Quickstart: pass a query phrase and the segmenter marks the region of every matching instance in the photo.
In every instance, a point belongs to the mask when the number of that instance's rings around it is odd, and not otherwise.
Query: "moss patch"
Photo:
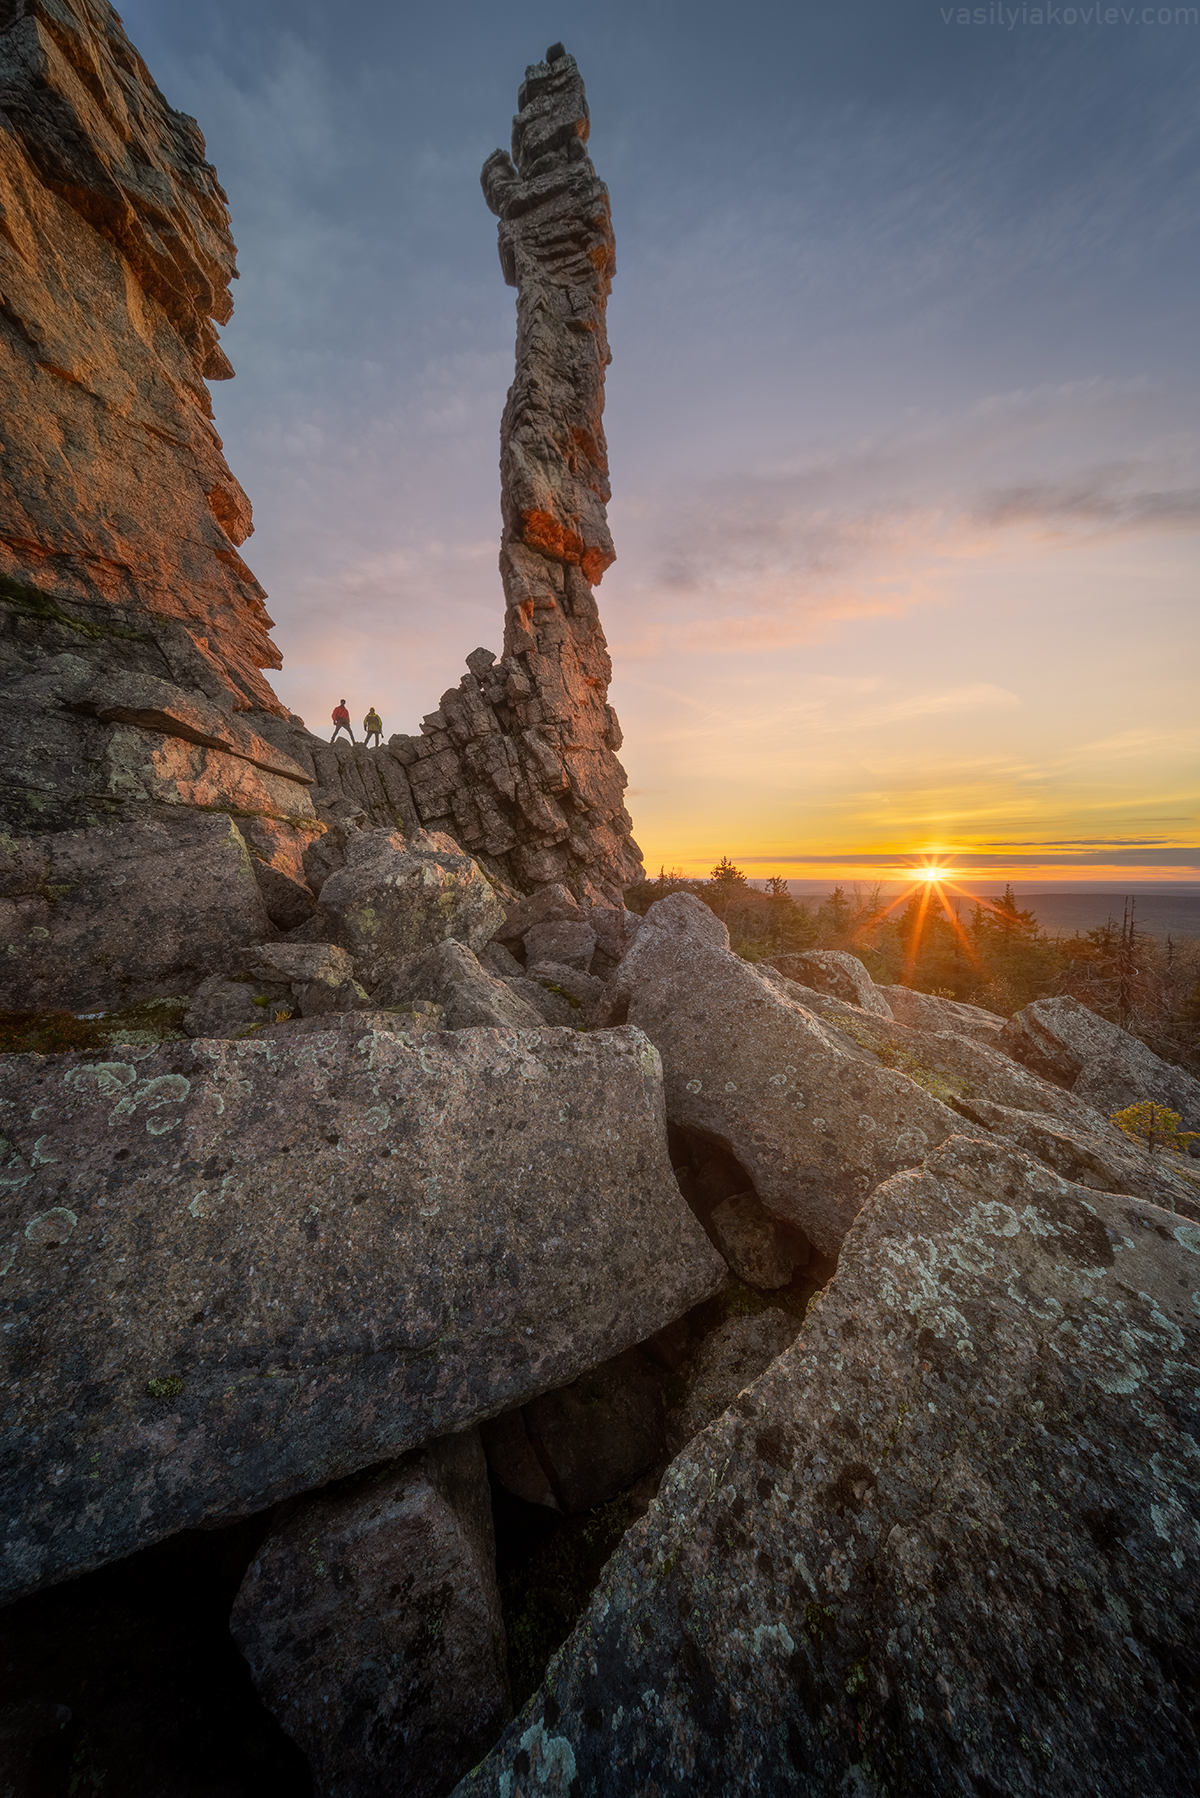
[[[121,1047],[150,1046],[182,1037],[182,1020],[191,1001],[185,995],[153,999],[136,1006],[81,1016],[67,1011],[0,1012],[0,1053],[28,1053],[51,1054]]]
[[[51,597],[38,589],[0,574],[0,602],[23,614],[65,626],[85,638],[93,640],[114,639],[149,641],[142,633],[127,627],[114,624],[101,624],[73,616]]]

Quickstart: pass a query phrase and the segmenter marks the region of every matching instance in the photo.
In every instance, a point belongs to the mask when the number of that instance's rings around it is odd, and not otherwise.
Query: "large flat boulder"
[[[902,1074],[888,1069],[844,1036],[838,1041],[814,1014],[729,949],[726,927],[692,895],[677,894],[652,906],[608,987],[609,1010],[644,1029],[663,1057],[668,1117],[673,1124],[697,1131],[734,1153],[768,1210],[798,1226],[823,1254],[835,1254],[869,1191],[897,1169],[913,1165],[960,1126],[953,1111]]]
[[[0,840],[0,948],[5,1006],[12,1009],[83,1008],[128,1005],[150,997],[190,992],[238,947],[272,932],[245,842],[231,817],[164,806],[80,830]]]
[[[296,1500],[276,1520],[241,1585],[230,1627],[266,1706],[303,1750],[312,1771],[315,1798],[374,1798],[399,1790],[411,1798],[441,1798],[457,1777],[477,1761],[513,1713],[505,1668],[505,1632],[495,1574],[495,1547],[487,1467],[477,1430],[451,1436],[323,1495]]]
[[[1105,1191],[1133,1194],[1181,1215],[1200,1217],[1200,1190],[1179,1155],[1160,1153],[1150,1156],[1076,1090],[1067,1090],[1020,1064],[982,1036],[904,1025],[896,1019],[885,1020],[828,995],[788,983],[784,989],[837,1032],[902,1072],[949,1105],[973,1126],[1010,1139],[1071,1181]]]
[[[0,1061],[4,1393],[3,1594],[50,1583],[192,1525],[245,1514],[537,1397],[646,1337],[716,1289],[725,1269],[680,1195],[667,1156],[659,1056],[635,1028],[589,1036],[567,1030],[397,1033],[351,1013],[325,1029],[314,1018],[243,1041],[181,1041],[158,1050],[113,1050],[111,1058],[11,1056]]]
[[[1069,997],[1036,1000],[1006,1023],[999,1046],[1029,1069],[1063,1086],[1106,1116],[1146,1099],[1179,1111],[1185,1129],[1200,1129],[1200,1082],[1183,1069],[1166,1062],[1135,1037]]]
[[[885,1000],[893,1017],[905,1026],[935,1032],[950,1032],[993,1044],[1007,1021],[1003,1016],[972,1004],[922,992],[904,985],[876,985],[875,991]]]
[[[456,1789],[460,1798],[510,1791],[689,1794],[837,1793],[860,1798],[1027,1793],[1082,1798],[1193,1792],[1196,1783],[1195,1684],[1200,1623],[1200,1550],[1197,1546],[1195,1361],[1200,1348],[1200,1229],[1144,1203],[1076,1188],[1008,1146],[956,1138],[872,1194],[843,1248],[837,1273],[794,1345],[676,1458],[647,1517],[630,1530],[542,1687],[484,1763]]]

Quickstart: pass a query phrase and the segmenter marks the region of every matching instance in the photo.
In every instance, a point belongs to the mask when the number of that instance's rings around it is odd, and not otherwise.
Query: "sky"
[[[268,591],[284,666],[275,690],[318,731],[343,693],[358,716],[376,704],[389,731],[415,731],[477,645],[500,651],[498,424],[512,370],[515,295],[503,282],[477,172],[507,136],[523,69],[558,39],[576,56],[589,93],[592,159],[611,192],[617,251],[606,415],[618,560],[599,588],[636,836],[649,867],[701,874],[727,855],[755,878],[884,879],[931,860],[994,888],[1200,882],[1200,443],[1197,345],[1200,20],[1187,7],[944,7],[901,0],[725,1],[439,0],[125,0],[125,25],[170,102],[198,118],[230,202],[241,273],[223,342],[238,377],[212,390],[227,459],[253,501],[257,532],[242,551]]]

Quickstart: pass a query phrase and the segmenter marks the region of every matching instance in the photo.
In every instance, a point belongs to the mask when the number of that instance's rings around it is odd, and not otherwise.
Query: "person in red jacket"
[[[343,698],[334,709],[331,715],[335,727],[330,740],[331,744],[335,741],[340,731],[344,730],[349,737],[352,745],[355,741],[350,722],[350,716],[346,706],[346,702]]]

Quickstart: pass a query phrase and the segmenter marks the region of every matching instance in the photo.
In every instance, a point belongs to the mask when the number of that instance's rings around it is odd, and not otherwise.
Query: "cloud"
[[[1200,437],[1177,421],[1174,397],[1144,379],[1117,381],[1096,379],[998,393],[952,417],[904,421],[860,444],[645,484],[610,509],[620,558],[604,587],[614,646],[624,659],[649,659],[667,652],[744,653],[813,640],[848,620],[902,615],[953,603],[965,568],[1027,554],[1051,540],[1060,553],[1135,534],[1151,537],[1200,527]],[[1111,442],[1126,453],[1098,461],[1096,448]],[[1141,437],[1140,453],[1129,455],[1129,440]]]

